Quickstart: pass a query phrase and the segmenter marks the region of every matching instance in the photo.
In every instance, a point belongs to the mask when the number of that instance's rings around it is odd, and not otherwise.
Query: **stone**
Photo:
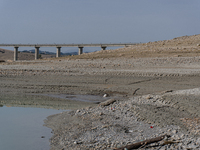
[[[74,144],[82,144],[82,142],[76,141],[74,141]]]
[[[184,138],[185,135],[183,134],[178,135],[181,137],[179,138]]]
[[[108,94],[104,94],[103,97],[108,97]]]
[[[173,130],[172,133],[175,134],[177,133],[177,130]]]
[[[168,129],[168,132],[172,131],[170,130],[172,129]]]
[[[158,150],[166,150],[166,148],[164,147],[162,147]]]
[[[152,99],[153,97],[154,96],[148,95],[147,95],[146,99]]]
[[[74,141],[74,144],[77,144],[77,141]]]
[[[200,139],[199,137],[196,141],[196,143],[200,145]]]
[[[193,143],[190,144],[190,146],[189,144],[187,148],[190,149],[197,149],[198,145],[196,145]]]

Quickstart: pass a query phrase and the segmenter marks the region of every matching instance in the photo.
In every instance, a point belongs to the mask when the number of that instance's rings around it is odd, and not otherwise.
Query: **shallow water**
[[[46,150],[50,149],[50,144],[49,140],[52,135],[51,133],[51,129],[43,126],[45,118],[53,114],[57,114],[64,111],[75,109],[83,107],[90,106],[91,103],[82,102],[78,101],[58,98],[53,98],[48,96],[36,95],[28,95],[0,94],[0,149],[5,150]]]
[[[4,107],[0,107],[0,131],[1,129],[0,138],[0,149],[5,150],[13,150],[11,149],[20,150],[46,150],[50,149],[50,146],[49,139],[52,135],[51,133],[51,129],[48,128],[43,126],[44,122],[43,121],[47,116],[58,113],[62,112],[62,110],[47,109],[41,108],[34,108],[14,107],[10,107],[2,106]]]
[[[81,102],[86,102],[93,103],[97,104],[101,102],[111,98],[112,97],[105,97],[94,95],[77,95],[61,94],[47,94],[49,95],[45,94],[34,94],[36,95],[40,95],[57,98],[64,99],[68,100],[77,101],[80,103]]]

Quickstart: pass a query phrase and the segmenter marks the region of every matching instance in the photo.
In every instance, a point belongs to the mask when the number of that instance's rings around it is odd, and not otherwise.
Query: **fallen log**
[[[102,106],[107,106],[115,102],[117,100],[113,99],[109,99],[105,101],[100,103],[99,105]]]
[[[139,142],[132,144],[128,145],[118,148],[114,149],[117,150],[122,150],[127,149],[128,150],[137,149],[152,143],[158,142],[162,140],[166,137],[170,137],[170,136],[165,134],[165,135],[160,136],[155,138],[144,140],[146,141]]]

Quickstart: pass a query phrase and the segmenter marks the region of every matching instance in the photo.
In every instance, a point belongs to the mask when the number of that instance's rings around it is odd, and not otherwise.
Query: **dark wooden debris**
[[[165,135],[160,136],[155,138],[145,140],[141,142],[139,142],[132,144],[128,145],[118,148],[114,149],[117,150],[122,150],[127,149],[128,150],[137,149],[152,143],[158,142],[162,140],[166,137],[170,137],[170,136],[165,134]]]

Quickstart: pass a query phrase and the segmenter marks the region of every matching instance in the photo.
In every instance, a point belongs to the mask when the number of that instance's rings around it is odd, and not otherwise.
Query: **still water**
[[[17,107],[8,107],[4,106],[0,108],[0,149],[5,150],[46,150],[50,149],[50,146],[49,139],[52,135],[51,133],[51,129],[48,128],[43,126],[44,122],[43,121],[46,117],[50,115],[55,114],[62,112],[62,110],[50,109],[39,108]]]
[[[71,95],[65,95],[61,94],[57,95],[47,95],[42,94],[36,95],[20,95],[10,93],[8,94],[4,94],[0,93],[0,150],[50,150],[50,144],[49,140],[52,135],[51,133],[51,129],[43,126],[45,118],[51,115],[60,113],[64,111],[67,111],[93,105],[91,102],[98,102],[105,99],[104,98],[96,96]]]

